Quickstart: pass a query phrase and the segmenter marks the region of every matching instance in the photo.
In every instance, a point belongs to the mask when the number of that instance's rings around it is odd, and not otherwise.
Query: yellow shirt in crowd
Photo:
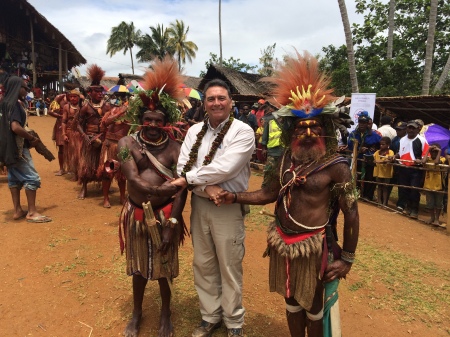
[[[379,150],[374,153],[374,160],[376,164],[373,174],[374,177],[383,178],[392,178],[393,176],[393,165],[389,163],[378,163],[381,162],[387,162],[389,161],[387,157],[393,157],[395,153],[391,150],[388,151],[387,155],[383,156],[383,159],[380,155],[380,151]]]
[[[438,191],[443,190],[442,172],[441,172],[439,167],[434,167],[431,165],[426,165],[425,167],[431,170],[427,170],[425,174],[424,188],[435,191]],[[440,156],[440,162],[438,162],[442,164],[446,162],[445,157]],[[427,163],[431,162],[435,161],[430,157],[427,158]]]

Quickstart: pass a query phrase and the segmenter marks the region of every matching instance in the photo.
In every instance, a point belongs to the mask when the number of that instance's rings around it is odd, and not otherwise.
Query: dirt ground
[[[32,149],[35,165],[42,178],[42,188],[38,190],[37,203],[40,212],[53,218],[53,222],[41,224],[28,223],[24,220],[14,221],[12,217],[12,203],[5,176],[0,176],[0,227],[1,237],[0,264],[0,336],[120,336],[131,314],[131,279],[125,275],[124,258],[120,254],[118,244],[117,223],[120,210],[117,185],[113,183],[111,209],[103,209],[101,191],[93,184],[88,185],[88,198],[79,201],[76,197],[79,187],[72,181],[70,175],[58,177],[53,174],[59,169],[56,161],[49,163]],[[360,203],[361,239],[394,252],[399,252],[424,262],[431,261],[444,270],[450,270],[450,237],[445,229],[436,229],[405,217],[364,203]],[[244,305],[247,310],[245,329],[247,336],[285,336],[289,334],[285,321],[283,300],[279,295],[267,292],[268,260],[261,257],[265,247],[265,230],[262,224],[249,226],[246,241],[246,255],[244,261]],[[419,320],[404,323],[400,313],[391,311],[389,307],[377,308],[370,305],[371,298],[363,292],[356,295],[348,290],[348,286],[358,281],[350,274],[340,287],[340,304],[344,336],[449,336],[447,331]],[[187,337],[200,320],[197,298],[192,283],[192,247],[189,238],[180,251],[181,269],[180,276],[175,280],[172,310],[176,336]],[[159,317],[158,289],[156,283],[149,283],[144,301],[144,317],[140,336],[156,336]],[[36,130],[55,155],[56,150],[51,140],[51,132],[54,122],[54,118],[31,116],[29,126]],[[257,189],[261,182],[261,176],[252,176],[250,190]],[[184,211],[185,219],[189,220],[189,202]],[[223,328],[213,336],[226,336]],[[380,297],[391,290],[380,289]],[[26,198],[22,195],[23,204],[26,209]]]

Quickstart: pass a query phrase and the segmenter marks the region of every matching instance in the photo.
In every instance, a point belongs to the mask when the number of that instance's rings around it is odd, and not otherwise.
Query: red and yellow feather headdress
[[[330,80],[327,76],[320,71],[317,59],[307,52],[302,55],[296,51],[295,57],[287,57],[284,64],[275,72],[273,77],[264,79],[266,81],[276,85],[273,94],[278,103],[282,104],[284,107],[279,110],[277,114],[280,116],[293,116],[303,118],[312,118],[325,113],[335,113],[335,108],[333,103],[336,98],[333,94],[333,89],[329,88]]]

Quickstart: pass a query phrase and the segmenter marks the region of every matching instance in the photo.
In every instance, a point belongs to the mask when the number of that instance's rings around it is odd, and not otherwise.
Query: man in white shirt
[[[214,202],[218,193],[225,190],[235,193],[247,191],[250,174],[250,160],[255,147],[254,132],[250,126],[234,118],[232,114],[232,103],[230,90],[227,84],[221,80],[216,79],[207,83],[204,89],[205,99],[204,103],[208,118],[204,122],[193,125],[189,130],[181,148],[177,166],[177,171],[180,177],[172,182],[175,185],[192,189],[191,206],[191,231],[194,250],[194,281],[199,297],[202,321],[199,327],[193,331],[192,337],[210,337],[214,330],[220,327],[223,320],[228,330],[228,337],[242,336],[245,310],[242,304],[242,262],[245,250],[244,243],[245,233],[244,222],[245,210],[240,204],[233,204],[216,207]]]
[[[422,165],[422,159],[428,150],[429,146],[425,138],[419,135],[420,130],[422,126],[416,120],[412,120],[407,123],[407,135],[400,139],[400,145],[399,152],[395,155],[405,167],[399,167],[398,181],[399,185],[415,187],[423,187],[424,171],[407,167]],[[404,213],[412,218],[418,219],[418,217],[420,198],[420,192],[415,189],[401,188],[399,191],[399,198],[406,201],[406,208],[404,209]]]
[[[386,116],[382,116],[380,122],[382,126],[378,128],[378,132],[380,132],[383,137],[388,137],[392,140],[397,134],[396,130],[391,126],[392,120],[393,119],[389,116],[385,115]]]

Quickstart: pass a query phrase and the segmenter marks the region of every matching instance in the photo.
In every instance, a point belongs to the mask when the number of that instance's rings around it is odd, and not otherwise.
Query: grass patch
[[[274,219],[271,217],[260,213],[263,209],[268,212],[272,213],[272,206],[268,205],[263,206],[255,205],[250,205],[250,213],[246,217],[245,222],[247,231],[258,230],[266,230],[268,224]]]
[[[394,251],[379,248],[366,241],[362,240],[358,246],[358,257],[357,262],[352,269],[352,273],[356,273],[358,281],[348,286],[349,291],[370,299],[370,306],[375,309],[389,309],[397,313],[401,321],[408,322],[418,320],[428,324],[448,324],[450,320],[450,271],[440,268],[432,262],[423,262]]]

